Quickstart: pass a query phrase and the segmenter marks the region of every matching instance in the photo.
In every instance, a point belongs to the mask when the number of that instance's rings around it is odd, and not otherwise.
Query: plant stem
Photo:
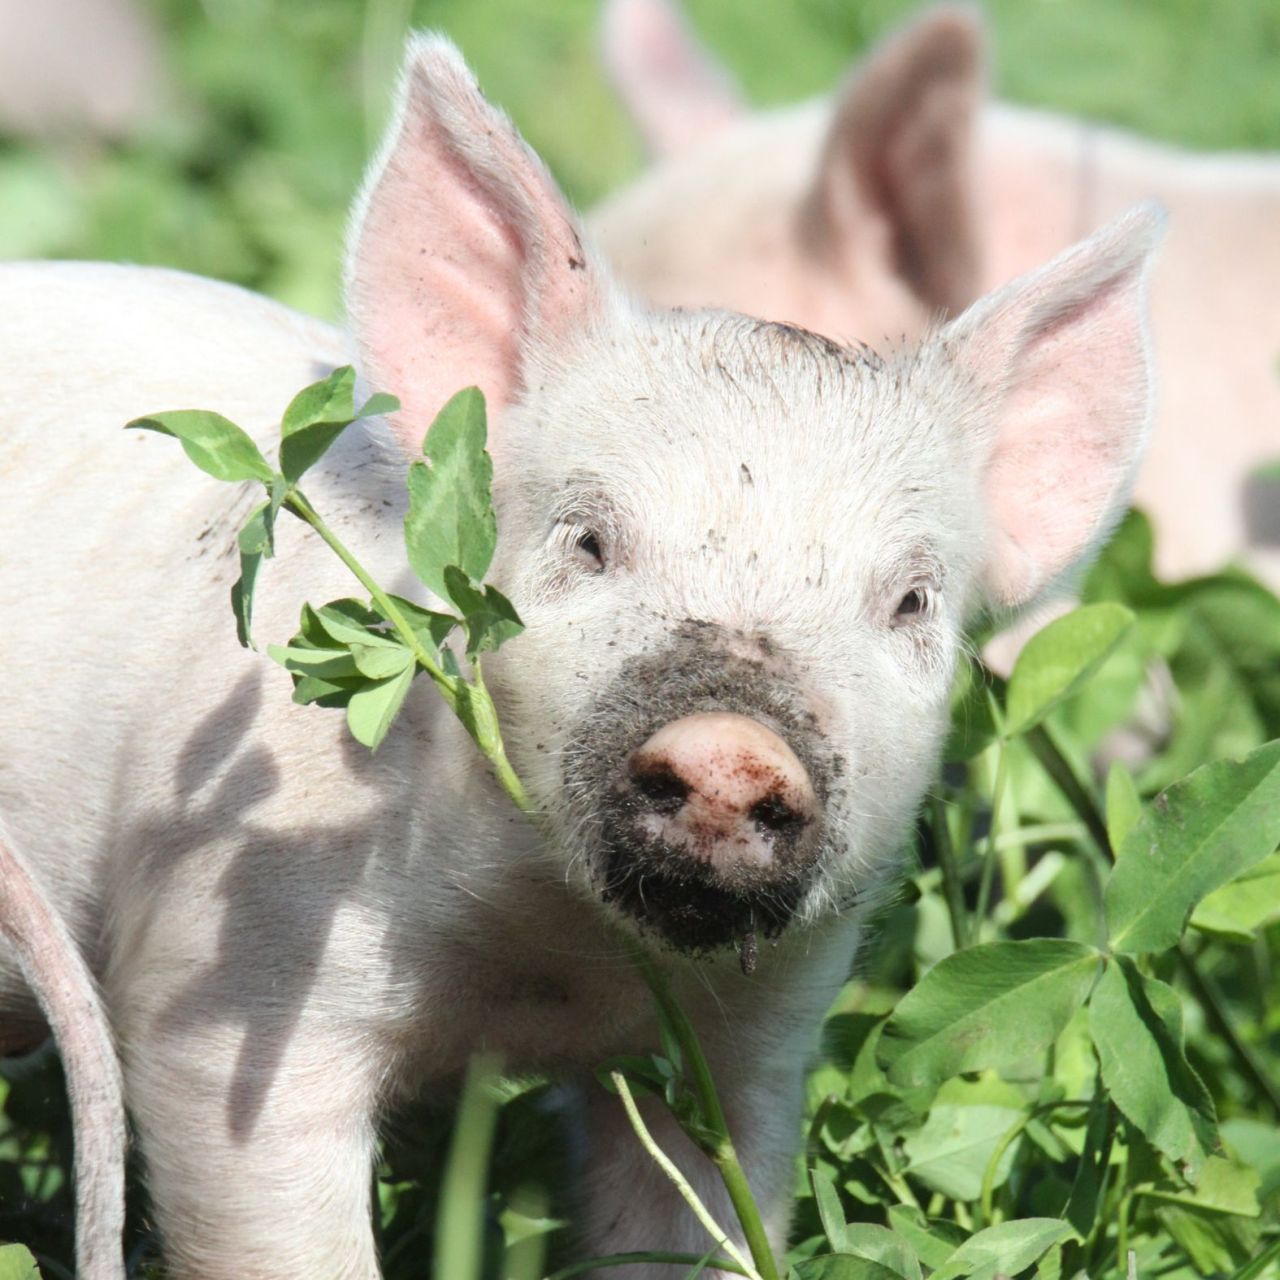
[[[741,1225],[757,1271],[762,1280],[778,1280],[778,1271],[759,1210],[735,1150],[709,1068],[691,1023],[673,995],[665,978],[642,952],[636,952],[635,960],[680,1047],[691,1074],[703,1121],[715,1136],[715,1147],[708,1153],[718,1169]]]
[[[1028,731],[1024,736],[1028,746],[1084,824],[1091,837],[1113,862],[1114,856],[1105,822],[1097,805],[1077,777],[1073,768],[1060,749],[1046,725],[1040,724]]]
[[[477,689],[485,700],[491,702],[483,680],[478,659],[473,663],[474,685],[468,686],[443,670],[392,600],[323,520],[299,490],[291,489],[284,502],[284,507],[311,527],[336,554],[369,594],[379,613],[386,618],[415,659],[436,685],[453,711],[457,714],[465,694],[460,686]],[[485,735],[485,741],[476,738],[477,744],[493,766],[499,782],[520,811],[527,816],[533,815],[534,806],[508,759],[495,719],[494,733]]]
[[[996,847],[1000,818],[1007,778],[1008,742],[1002,738],[998,740],[996,771],[992,789],[991,815],[987,849],[983,858],[975,916],[975,926],[980,929],[987,916],[997,854]]]
[[[957,856],[947,819],[947,804],[941,799],[935,797],[932,803],[934,836],[944,895],[950,921],[954,946],[957,951],[964,949],[969,943],[968,920],[964,902],[962,878],[959,869]]]
[[[295,489],[290,491],[284,502],[285,508],[309,525],[337,555],[370,595],[378,610],[391,624],[400,638],[411,651],[417,661],[438,685],[446,685],[449,678],[425,647],[399,610],[378,584],[321,518],[301,492]]]
[[[494,1086],[501,1064],[495,1055],[478,1055],[470,1065],[446,1164],[441,1190],[435,1254],[435,1274],[455,1280],[479,1280],[482,1261],[483,1223],[488,1177],[488,1167],[499,1105]]]
[[[616,1070],[609,1073],[618,1092],[633,1128],[642,1145],[672,1182],[717,1246],[722,1248],[754,1280],[761,1279],[710,1213],[681,1171],[659,1146],[644,1123],[624,1075]]]
[[[1232,1050],[1244,1075],[1249,1079],[1268,1102],[1276,1116],[1280,1118],[1280,1087],[1270,1076],[1265,1066],[1254,1049],[1241,1035],[1231,1019],[1221,992],[1214,981],[1200,969],[1188,944],[1184,940],[1179,942],[1176,953],[1181,968],[1204,1007],[1210,1021]]]

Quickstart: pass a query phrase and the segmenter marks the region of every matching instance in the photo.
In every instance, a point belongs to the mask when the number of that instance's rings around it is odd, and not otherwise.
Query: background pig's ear
[[[991,604],[1008,607],[1029,603],[1078,565],[1103,538],[1123,512],[1147,435],[1153,398],[1146,316],[1148,270],[1165,225],[1163,211],[1151,204],[1140,206],[1041,268],[990,294],[943,330],[940,338],[960,371],[985,400],[992,434],[985,442],[985,485],[990,521],[986,588]]]
[[[857,67],[839,95],[816,180],[802,210],[800,232],[807,245],[832,261],[840,261],[870,244],[883,246],[893,270],[921,300],[949,315],[958,313],[979,294],[980,257],[972,154],[977,112],[985,96],[986,66],[984,27],[976,9],[946,6],[930,10],[884,41]]]
[[[608,0],[603,13],[602,41],[603,57],[615,87],[642,136],[650,155],[658,157],[681,152],[733,122],[744,111],[740,95],[729,75],[700,44],[682,14],[670,0]]]
[[[554,183],[504,115],[485,102],[456,48],[444,38],[417,35],[409,41],[396,116],[354,213],[346,273],[346,304],[369,386],[398,395],[403,408],[392,420],[407,450],[416,453],[436,412],[457,389],[478,384],[495,413],[520,394],[523,359],[531,344],[563,340],[597,314],[609,290],[599,265],[583,246],[578,225]]]

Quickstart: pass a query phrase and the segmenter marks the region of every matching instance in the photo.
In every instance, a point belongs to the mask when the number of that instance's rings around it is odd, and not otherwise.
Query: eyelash
[[[567,520],[558,524],[556,531],[556,542],[563,552],[577,561],[585,571],[596,574],[603,572],[607,564],[599,535],[590,528],[572,521]]]
[[[904,594],[893,613],[892,623],[897,626],[907,626],[931,612],[933,603],[932,592],[926,587],[913,587]]]

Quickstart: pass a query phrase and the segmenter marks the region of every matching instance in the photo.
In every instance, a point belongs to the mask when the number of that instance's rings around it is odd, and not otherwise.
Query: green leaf
[[[270,485],[275,474],[250,437],[240,428],[218,413],[201,410],[179,410],[150,415],[130,421],[126,428],[150,430],[177,438],[190,459],[202,470],[217,479],[230,482],[257,480]]]
[[[413,463],[408,478],[410,505],[405,520],[405,538],[409,561],[420,580],[438,597],[450,599],[444,575],[447,566],[456,566],[473,581],[482,581],[490,565],[496,544],[496,523],[491,504],[491,460],[485,451],[486,421],[483,394],[475,387],[456,393],[441,410],[427,434],[423,449],[431,464]]]
[[[964,1232],[954,1223],[947,1220],[932,1220],[927,1218],[922,1211],[914,1206],[897,1204],[890,1206],[887,1213],[891,1229],[910,1245],[922,1263],[931,1268],[938,1268],[950,1257],[964,1238]]]
[[[359,411],[354,406],[355,371],[350,365],[336,369],[327,377],[305,388],[294,397],[283,416],[280,455],[281,470],[290,483],[294,483],[320,459],[345,428],[362,418],[395,411],[400,405],[394,397],[383,394],[374,395]]]
[[[823,1254],[798,1262],[793,1269],[793,1274],[800,1280],[902,1280],[901,1274],[879,1262],[849,1255]]]
[[[1005,730],[1006,737],[1023,733],[1038,724],[1054,707],[1072,695],[1107,658],[1133,624],[1135,615],[1119,604],[1103,603],[1084,606],[1054,621],[1033,636],[1020,652],[1007,684]]]
[[[1017,1108],[992,1104],[960,1105],[942,1103],[932,1107],[923,1128],[903,1140],[903,1149],[908,1161],[907,1170],[913,1178],[950,1199],[965,1201],[976,1200],[981,1193],[984,1173],[997,1147],[1023,1113]],[[1015,1140],[1003,1152],[995,1173],[994,1186],[1000,1186],[1009,1177],[1018,1144]]]
[[[841,1252],[882,1264],[904,1280],[922,1280],[920,1261],[908,1244],[896,1237],[892,1231],[880,1225],[860,1222],[848,1224],[845,1229],[845,1243]]]
[[[986,671],[976,661],[961,661],[951,696],[951,729],[944,752],[946,762],[966,762],[990,745],[998,735],[997,726],[998,707]]]
[[[364,686],[366,680],[360,676],[327,678],[311,675],[294,674],[295,685],[292,700],[299,705],[315,704],[328,708],[346,707],[354,693]]]
[[[231,588],[231,603],[237,626],[237,637],[242,647],[252,648],[251,626],[256,580],[262,560],[274,555],[274,523],[283,499],[283,489],[273,480],[271,498],[252,512],[237,538],[240,561],[240,576]]]
[[[1099,955],[1087,945],[1065,940],[1039,939],[982,944],[953,954],[934,966],[898,1005],[879,1039],[878,1058],[893,1085],[926,1087],[963,1072],[1020,1063],[1053,1042],[1086,997],[1098,971]]]
[[[349,598],[343,598],[313,609],[312,613],[315,623],[329,640],[345,646],[352,643],[398,645],[399,641],[393,636],[376,635],[373,630],[383,624],[382,616],[361,601]]]
[[[1280,921],[1280,854],[1273,854],[1229,883],[1207,895],[1193,911],[1190,922],[1196,929],[1226,941],[1247,945],[1253,941],[1257,931]]]
[[[1142,801],[1131,774],[1123,763],[1117,761],[1112,763],[1107,778],[1105,799],[1107,832],[1113,850],[1120,850],[1125,840],[1142,816]]]
[[[1051,1247],[1071,1234],[1071,1228],[1066,1222],[1052,1218],[1028,1218],[1005,1222],[978,1232],[958,1247],[941,1268],[933,1274],[932,1280],[947,1280],[970,1275],[980,1267],[1007,1275],[1013,1275],[1031,1266]]]
[[[844,1211],[840,1201],[839,1194],[830,1175],[815,1166],[810,1171],[810,1182],[816,1207],[827,1239],[832,1249],[838,1253],[846,1252],[845,1228],[846,1222]]]
[[[1210,1155],[1202,1167],[1194,1189],[1166,1188],[1160,1187],[1144,1192],[1145,1197],[1153,1200],[1193,1205],[1199,1209],[1248,1217],[1257,1217],[1261,1212],[1257,1194],[1262,1177],[1256,1169],[1222,1156]]]
[[[460,624],[460,620],[452,615],[430,610],[417,603],[391,593],[388,598],[395,604],[411,628],[430,652],[438,651],[454,628]]]
[[[411,664],[397,674],[386,679],[371,681],[352,695],[347,706],[347,721],[352,735],[372,751],[376,751],[384,739],[402,705],[416,670]]]
[[[1096,1223],[1106,1168],[1111,1148],[1108,1136],[1111,1130],[1109,1106],[1105,1098],[1098,1098],[1090,1107],[1085,1136],[1085,1143],[1067,1204],[1063,1214],[1082,1241],[1090,1235]]]
[[[467,656],[473,659],[482,652],[496,650],[506,641],[519,634],[525,629],[514,608],[504,595],[491,585],[486,585],[482,591],[478,590],[457,567],[452,565],[445,568],[444,576],[448,597],[462,614],[467,634]]]
[[[1194,1182],[1208,1152],[1217,1145],[1216,1121],[1212,1099],[1185,1057],[1183,1049],[1182,1012],[1178,994],[1164,983],[1143,977],[1128,956],[1110,959],[1089,1004],[1089,1026],[1101,1067],[1103,1081],[1113,1103],[1156,1149],[1183,1167],[1184,1175]]]
[[[1182,1248],[1202,1276],[1222,1276],[1256,1257],[1259,1236],[1257,1224],[1245,1218],[1202,1210],[1189,1205],[1164,1205],[1156,1209],[1156,1217],[1165,1230]]]
[[[396,641],[380,641],[371,644],[351,643],[348,648],[360,673],[369,679],[378,680],[398,674],[414,664],[414,655],[408,647]]]
[[[286,647],[273,645],[268,647],[269,657],[293,673],[331,679],[357,676],[359,672],[352,655],[347,648],[315,648],[292,645]]]
[[[0,1280],[40,1280],[40,1274],[35,1258],[27,1248],[20,1244],[0,1244]]]
[[[1280,842],[1280,743],[1279,739],[1252,752],[1241,761],[1223,760],[1201,767],[1157,797],[1125,841],[1105,892],[1107,929],[1113,950],[1135,953],[1161,951],[1177,944],[1194,907],[1209,893],[1269,856]]]

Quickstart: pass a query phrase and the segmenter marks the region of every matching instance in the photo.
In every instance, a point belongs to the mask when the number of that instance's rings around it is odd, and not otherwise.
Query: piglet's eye
[[[907,620],[916,615],[922,614],[926,610],[928,601],[926,591],[922,588],[913,588],[902,597],[895,611],[895,620]]]
[[[584,530],[577,539],[574,548],[576,556],[581,560],[584,566],[595,572],[601,572],[604,568],[604,558],[598,536],[592,531]]]

